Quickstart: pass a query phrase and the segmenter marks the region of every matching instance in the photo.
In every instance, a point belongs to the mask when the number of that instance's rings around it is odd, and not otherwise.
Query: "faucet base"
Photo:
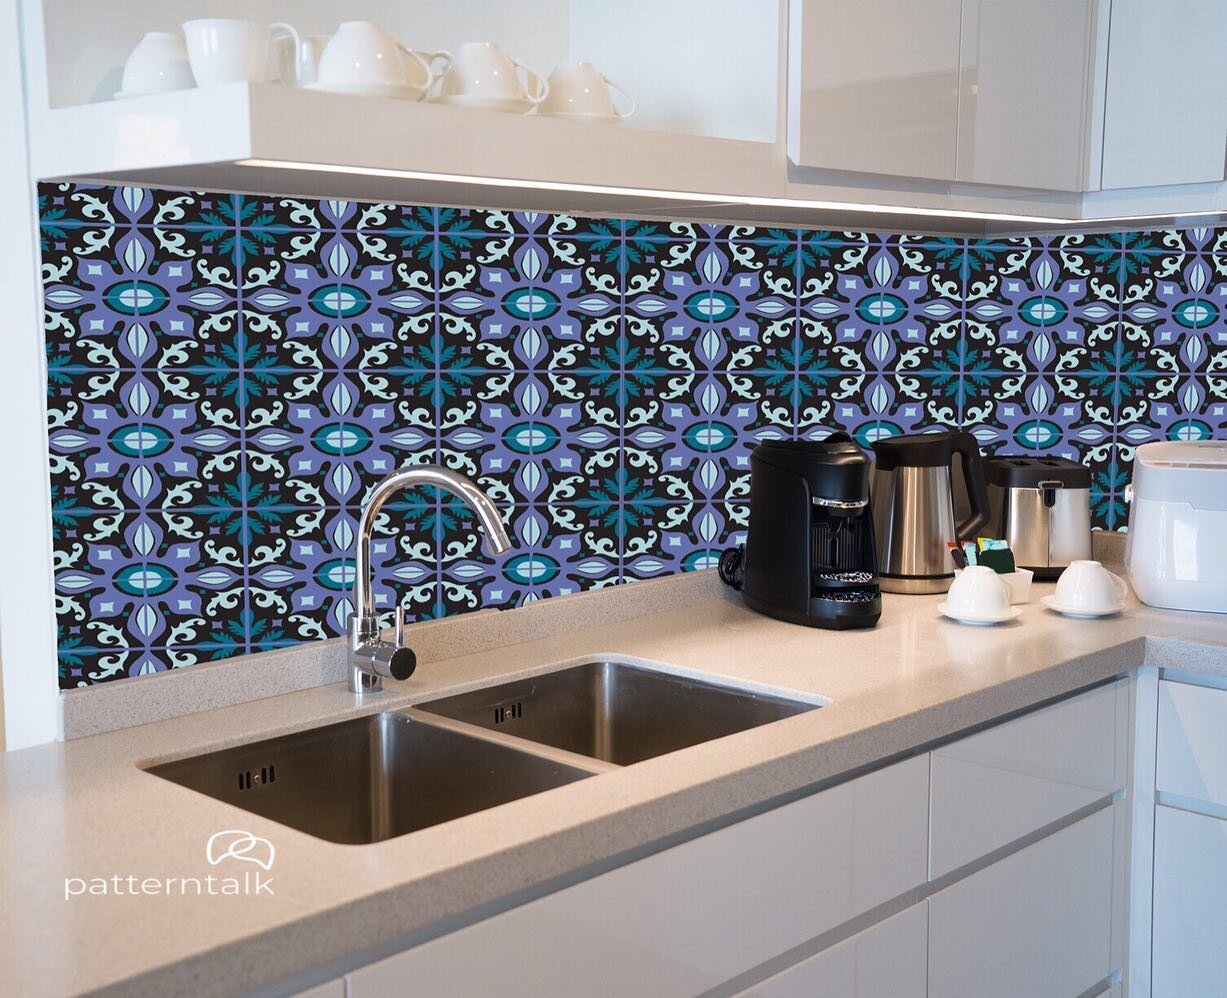
[[[368,673],[362,668],[350,666],[349,691],[358,695],[369,693],[382,691],[382,677]]]

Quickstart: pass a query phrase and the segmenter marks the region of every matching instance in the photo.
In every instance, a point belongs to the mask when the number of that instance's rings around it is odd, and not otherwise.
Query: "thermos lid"
[[[989,485],[1005,488],[1037,488],[1046,483],[1055,483],[1065,488],[1076,489],[1089,489],[1091,485],[1091,472],[1088,468],[1072,460],[1059,457],[1042,457],[1015,455],[1001,455],[985,459],[985,476]]]
[[[973,439],[964,431],[950,431],[911,434],[902,436],[885,437],[874,442],[873,447],[878,470],[886,471],[901,467],[935,467],[948,466],[952,463],[959,441]]]

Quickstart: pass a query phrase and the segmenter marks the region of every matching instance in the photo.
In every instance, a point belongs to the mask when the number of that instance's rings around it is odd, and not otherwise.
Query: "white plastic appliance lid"
[[[1227,470],[1227,440],[1197,441],[1150,443],[1138,446],[1135,457],[1136,461],[1149,467],[1196,469],[1201,470]]]

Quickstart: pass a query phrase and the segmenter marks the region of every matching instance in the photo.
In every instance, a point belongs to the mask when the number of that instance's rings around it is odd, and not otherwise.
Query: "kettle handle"
[[[953,451],[960,456],[970,507],[970,514],[966,520],[956,526],[957,540],[972,540],[990,521],[990,512],[986,481],[979,447],[974,436],[970,432],[963,431],[953,434]]]

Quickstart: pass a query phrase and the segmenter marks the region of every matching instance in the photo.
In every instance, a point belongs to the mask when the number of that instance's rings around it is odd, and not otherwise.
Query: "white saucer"
[[[526,114],[534,108],[534,103],[526,99],[504,98],[492,98],[475,95],[458,94],[460,95],[440,95],[429,98],[429,102],[473,109],[495,111],[514,114]]]
[[[1041,598],[1041,602],[1049,609],[1073,618],[1082,619],[1095,619],[1116,614],[1125,609],[1125,604],[1122,602],[1110,608],[1100,609],[1074,608],[1064,606],[1056,601],[1055,595],[1048,595]]]
[[[1021,607],[1011,607],[999,614],[981,614],[958,612],[950,608],[948,603],[943,602],[936,607],[943,616],[961,623],[984,626],[992,625],[1007,622],[1016,618],[1022,613]]]
[[[378,97],[414,101],[420,100],[425,92],[422,87],[409,84],[331,84],[311,83],[302,88],[317,92],[325,92],[356,96]]]
[[[113,93],[113,99],[120,100],[125,100],[170,93],[178,92],[178,90],[133,91],[131,92],[120,90]]]
[[[617,125],[622,123],[626,119],[618,115],[572,113],[564,112],[548,112],[538,110],[538,116],[585,123]]]

